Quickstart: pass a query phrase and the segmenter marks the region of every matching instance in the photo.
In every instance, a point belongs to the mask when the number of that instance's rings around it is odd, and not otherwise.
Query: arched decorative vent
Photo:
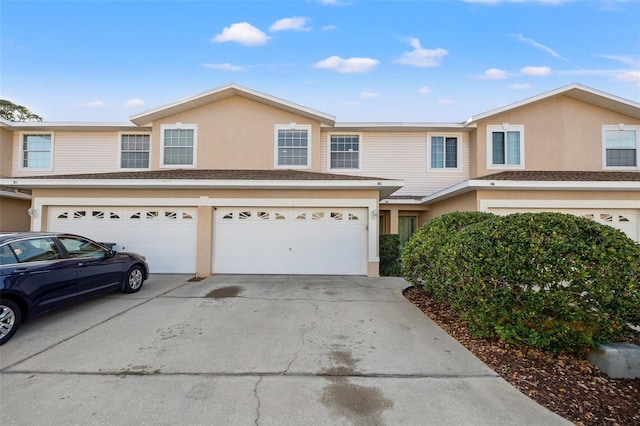
[[[233,218],[233,212],[229,212],[231,213],[228,213],[223,216],[223,220],[232,220]]]
[[[628,217],[621,215],[618,216],[618,221],[621,222],[630,222],[630,219]]]
[[[322,220],[324,217],[324,212],[316,212],[312,213],[312,220]]]
[[[299,214],[296,218],[296,220],[306,220],[306,213],[303,213]]]
[[[120,216],[117,214],[113,212],[111,212],[110,215],[110,219],[120,219]]]
[[[611,222],[613,221],[613,217],[611,214],[601,213],[599,216],[601,221],[607,222]]]
[[[92,217],[99,219],[104,219],[105,215],[104,211],[92,211]]]
[[[257,213],[257,217],[261,219],[268,220],[270,216],[269,212],[262,211],[258,211]]]
[[[343,214],[338,212],[331,212],[330,215],[331,218],[335,220],[342,220],[343,218]]]
[[[182,215],[182,219],[185,220],[191,220],[193,219],[192,215],[188,214],[190,213],[183,212]]]
[[[178,216],[177,212],[173,211],[165,211],[164,214],[165,218],[168,219],[173,220],[177,220]]]
[[[68,217],[68,212],[65,212],[61,214],[56,218],[61,219],[67,219]]]
[[[276,212],[275,215],[276,220],[286,220],[286,218],[283,214],[279,213]]]
[[[86,211],[75,211],[74,214],[74,218],[82,218],[86,217]]]
[[[129,217],[132,219],[141,219],[141,214],[142,213],[138,212],[133,214]]]
[[[146,214],[146,218],[149,219],[154,219],[159,217],[159,212],[157,211],[148,211]]]
[[[243,212],[239,212],[239,219],[242,220],[250,219],[252,215],[252,212],[250,211],[241,211]]]

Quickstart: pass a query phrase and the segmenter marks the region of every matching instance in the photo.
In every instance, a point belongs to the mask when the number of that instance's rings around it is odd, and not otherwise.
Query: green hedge
[[[381,234],[379,242],[380,264],[380,276],[400,276],[401,272],[400,261],[400,236],[397,234]]]
[[[448,262],[447,256],[441,255],[451,250],[448,246],[449,242],[456,233],[467,226],[494,217],[493,214],[477,212],[454,212],[437,217],[427,222],[414,233],[403,249],[402,264],[402,274],[406,280],[415,286],[421,286],[438,300],[445,300],[449,292],[450,283],[446,273]]]
[[[579,353],[603,343],[620,340],[635,333],[627,324],[640,324],[640,246],[616,229],[590,220],[557,213],[526,213],[501,217],[495,216],[461,228],[458,218],[443,219],[440,225],[452,224],[448,237],[442,228],[436,227],[437,235],[430,235],[427,230],[434,225],[425,224],[420,243],[412,241],[413,247],[419,247],[420,257],[406,248],[404,262],[405,276],[437,281],[424,283],[425,287],[447,300],[460,317],[467,323],[472,333],[479,337],[497,336],[506,341],[534,346],[554,352]],[[419,265],[417,259],[428,261],[428,265]]]

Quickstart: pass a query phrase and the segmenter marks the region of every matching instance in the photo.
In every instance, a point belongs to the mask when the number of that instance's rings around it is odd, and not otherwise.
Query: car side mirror
[[[116,254],[117,253],[116,250],[108,250],[107,253],[107,257],[114,257]]]

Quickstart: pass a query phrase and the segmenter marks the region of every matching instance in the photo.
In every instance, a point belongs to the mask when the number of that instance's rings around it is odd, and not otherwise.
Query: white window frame
[[[440,173],[452,172],[456,172],[461,170],[461,157],[462,149],[461,151],[462,141],[462,134],[458,133],[427,133],[427,170]],[[432,137],[441,137],[445,138],[445,163],[446,165],[446,138],[451,138],[455,137],[457,140],[457,144],[456,148],[457,154],[457,162],[456,167],[447,167],[444,165],[442,168],[432,167],[431,157],[432,149]]]
[[[513,170],[520,170],[525,168],[525,133],[524,125],[504,123],[500,125],[487,125],[486,132],[487,160],[487,169],[490,170],[494,169]],[[520,152],[520,164],[515,165],[503,164],[493,164],[493,143],[492,132],[508,132],[510,131],[518,131],[520,134],[519,148]],[[505,159],[508,154],[505,152]]]
[[[618,124],[614,125],[602,125],[602,164],[604,170],[640,170],[640,125],[633,125]],[[608,166],[607,163],[606,153],[607,149],[606,144],[606,130],[632,130],[636,132],[636,166]]]
[[[327,170],[336,171],[342,171],[357,172],[362,170],[362,161],[363,137],[362,133],[346,132],[334,132],[330,133],[327,133],[327,138],[326,142],[327,146]],[[358,168],[333,168],[331,165],[331,156],[332,152],[331,147],[331,136],[358,136]]]
[[[19,137],[18,145],[19,153],[19,170],[40,171],[53,171],[54,154],[54,150],[55,136],[53,131],[29,131],[27,132],[20,132]],[[24,156],[25,152],[23,148],[24,141],[24,137],[30,135],[50,135],[51,139],[50,154],[50,161],[48,167],[24,167]]]
[[[289,124],[276,124],[274,127],[274,168],[279,169],[311,169],[312,153],[312,126],[307,124],[301,124],[291,123]],[[307,165],[278,165],[278,130],[306,130],[308,135],[307,144]]]
[[[160,168],[195,168],[197,165],[197,141],[198,137],[197,130],[197,124],[192,124],[176,123],[174,124],[162,124],[160,127]],[[165,164],[164,159],[164,154],[165,130],[172,130],[174,129],[189,129],[193,130],[194,137],[193,146],[193,157],[192,164]]]
[[[151,168],[151,163],[152,141],[152,134],[149,132],[136,132],[138,131],[126,132],[123,131],[118,133],[118,158],[117,169],[125,171],[148,170]],[[127,136],[129,135],[145,135],[149,136],[149,163],[148,167],[144,168],[122,168],[122,136]]]

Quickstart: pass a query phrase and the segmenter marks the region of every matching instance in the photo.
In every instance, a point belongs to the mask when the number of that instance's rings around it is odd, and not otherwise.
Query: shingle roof
[[[609,181],[614,182],[640,182],[640,171],[630,171],[626,172],[618,171],[506,171],[477,178],[473,180],[530,181],[574,181],[597,182],[605,182]]]
[[[20,177],[20,179],[74,179],[117,180],[125,179],[168,180],[180,180],[184,179],[199,180],[313,180],[327,181],[342,180],[390,180],[385,178],[368,177],[322,173],[296,170],[230,170],[208,169],[164,169],[166,170],[136,171],[105,173],[76,174]]]

